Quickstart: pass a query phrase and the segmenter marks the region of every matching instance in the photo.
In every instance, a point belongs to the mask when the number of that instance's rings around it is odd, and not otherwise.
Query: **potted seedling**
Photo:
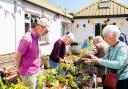
[[[59,81],[59,85],[58,85],[57,89],[63,89],[66,83],[66,81],[65,76],[57,75],[56,77],[56,81],[57,79]]]

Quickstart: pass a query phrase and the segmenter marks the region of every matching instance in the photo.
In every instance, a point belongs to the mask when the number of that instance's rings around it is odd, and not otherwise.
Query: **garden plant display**
[[[97,74],[97,68],[95,67],[95,63],[90,63],[78,62],[77,64],[77,60],[78,60],[83,56],[86,54],[88,54],[88,50],[80,50],[80,52],[76,54],[72,54],[74,53],[72,51],[68,52],[66,56],[66,57],[72,62],[68,64],[64,63],[60,63],[59,67],[56,69],[52,69],[52,70],[39,73],[39,75],[37,77],[38,81],[37,85],[37,89],[88,89],[90,86],[90,79],[93,74]],[[2,87],[2,89],[29,89],[29,88],[23,85],[21,81],[20,80],[17,84],[13,85],[15,84],[4,84],[3,85],[2,80],[0,80],[0,87]]]
[[[90,85],[90,79],[93,74],[97,74],[97,68],[95,67],[95,63],[83,63],[85,62],[76,63],[76,61],[86,54],[88,54],[88,50],[80,50],[80,52],[74,55],[73,55],[71,51],[67,53],[67,58],[72,61],[72,62],[68,64],[64,63],[60,63],[59,67],[57,69],[53,69],[49,72],[45,72],[40,74],[38,77],[38,89],[42,89],[43,86],[44,88],[45,89],[49,88],[52,89],[84,89],[82,88],[87,89]]]
[[[21,81],[19,80],[21,79],[18,79],[18,83],[17,84],[9,83],[4,84],[2,81],[1,77],[0,80],[0,89],[29,89],[29,87],[23,85]]]

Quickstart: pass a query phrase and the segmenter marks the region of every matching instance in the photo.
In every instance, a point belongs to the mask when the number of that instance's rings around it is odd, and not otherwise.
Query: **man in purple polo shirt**
[[[23,83],[28,86],[31,88],[29,89],[36,89],[36,80],[37,82],[36,75],[39,73],[40,69],[41,62],[40,57],[40,52],[38,38],[40,37],[38,36],[45,35],[48,33],[48,28],[47,30],[48,24],[48,23],[46,19],[44,18],[37,20],[37,24],[36,22],[32,29],[25,34],[22,38],[19,44],[16,54],[16,65],[18,69],[18,72],[21,78]]]
[[[55,43],[52,51],[50,55],[49,60],[50,68],[53,69],[57,68],[58,67],[60,62],[66,62],[66,60],[64,60],[64,57],[66,53],[66,46],[71,44],[74,40],[75,39],[74,35],[70,32],[69,33],[65,35],[65,36],[60,39],[58,39]]]

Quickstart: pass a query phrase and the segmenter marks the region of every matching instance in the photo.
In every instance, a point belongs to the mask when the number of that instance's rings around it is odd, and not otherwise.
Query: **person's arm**
[[[53,54],[54,60],[56,60],[57,62],[61,61],[61,59],[59,55],[60,54],[61,44],[58,42],[57,41],[54,45],[54,56]]]
[[[100,64],[110,68],[119,69],[123,66],[127,59],[127,55],[128,55],[127,51],[128,49],[126,47],[123,47],[119,48],[119,50],[117,49],[118,50],[117,55],[114,56],[116,56],[116,60],[110,60],[112,61],[106,60],[100,60],[99,62]]]
[[[29,46],[29,42],[27,40],[23,39],[20,41],[20,42],[17,50],[15,59],[16,63],[16,67],[19,69],[21,64],[22,58],[22,56],[26,53],[26,49],[27,50]]]
[[[119,51],[117,48],[118,51],[116,55],[115,56],[116,60],[103,60],[106,58],[102,58],[100,59],[94,56],[94,57],[91,58],[93,59],[86,58],[82,59],[86,62],[95,62],[107,67],[116,69],[120,69],[124,64],[127,59],[127,55],[128,55],[127,51],[128,49],[125,47],[121,47],[120,49],[119,47]]]
[[[15,57],[16,61],[16,67],[19,69],[21,62],[22,55],[18,50],[16,53],[16,59]]]

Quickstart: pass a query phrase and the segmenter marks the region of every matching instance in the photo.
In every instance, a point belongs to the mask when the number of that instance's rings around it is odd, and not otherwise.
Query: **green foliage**
[[[21,79],[18,79],[18,83],[14,85],[15,84],[9,83],[3,84],[1,77],[0,78],[0,89],[30,89],[26,86],[24,86],[20,80]]]
[[[45,73],[40,73],[37,77],[38,82],[37,89],[42,89],[44,86],[46,78],[45,75],[48,75],[46,73],[44,74]]]
[[[75,82],[75,77],[73,75],[69,74],[67,75],[66,76],[67,80],[67,84],[65,84],[69,87],[73,88],[77,88],[78,87],[76,81]]]
[[[65,76],[57,75],[56,78],[57,81],[58,79],[59,83],[65,83],[66,81],[66,80]]]
[[[72,55],[72,51],[68,51],[66,54],[67,56],[71,56]]]
[[[69,56],[66,57],[72,60],[72,61],[76,61],[81,57],[78,55],[71,55]]]
[[[18,83],[14,85],[13,84],[14,88],[12,89],[29,89],[27,86],[23,85],[23,84],[20,79],[18,79]]]
[[[70,64],[62,63],[60,63],[59,67],[57,69],[53,69],[49,72],[43,73],[40,74],[38,78],[38,89],[42,89],[42,87],[55,87],[53,88],[58,89],[60,88],[54,88],[57,87],[58,84],[59,86],[59,83],[65,86],[66,87],[68,87],[64,89],[82,89],[84,87],[88,86],[90,79],[91,74],[95,73],[96,75],[96,71],[97,71],[95,66],[94,63],[83,63],[85,62],[77,63],[73,61],[76,61],[82,57],[83,56],[89,53],[89,50],[85,49],[80,50],[78,53],[76,53],[73,51],[72,50],[68,52],[66,56],[68,60],[69,59],[70,59],[75,63]]]
[[[50,72],[50,74],[55,75],[59,74],[58,73],[56,69],[52,69]]]
[[[81,57],[89,53],[89,50],[85,49],[81,49],[79,52],[79,54]]]

